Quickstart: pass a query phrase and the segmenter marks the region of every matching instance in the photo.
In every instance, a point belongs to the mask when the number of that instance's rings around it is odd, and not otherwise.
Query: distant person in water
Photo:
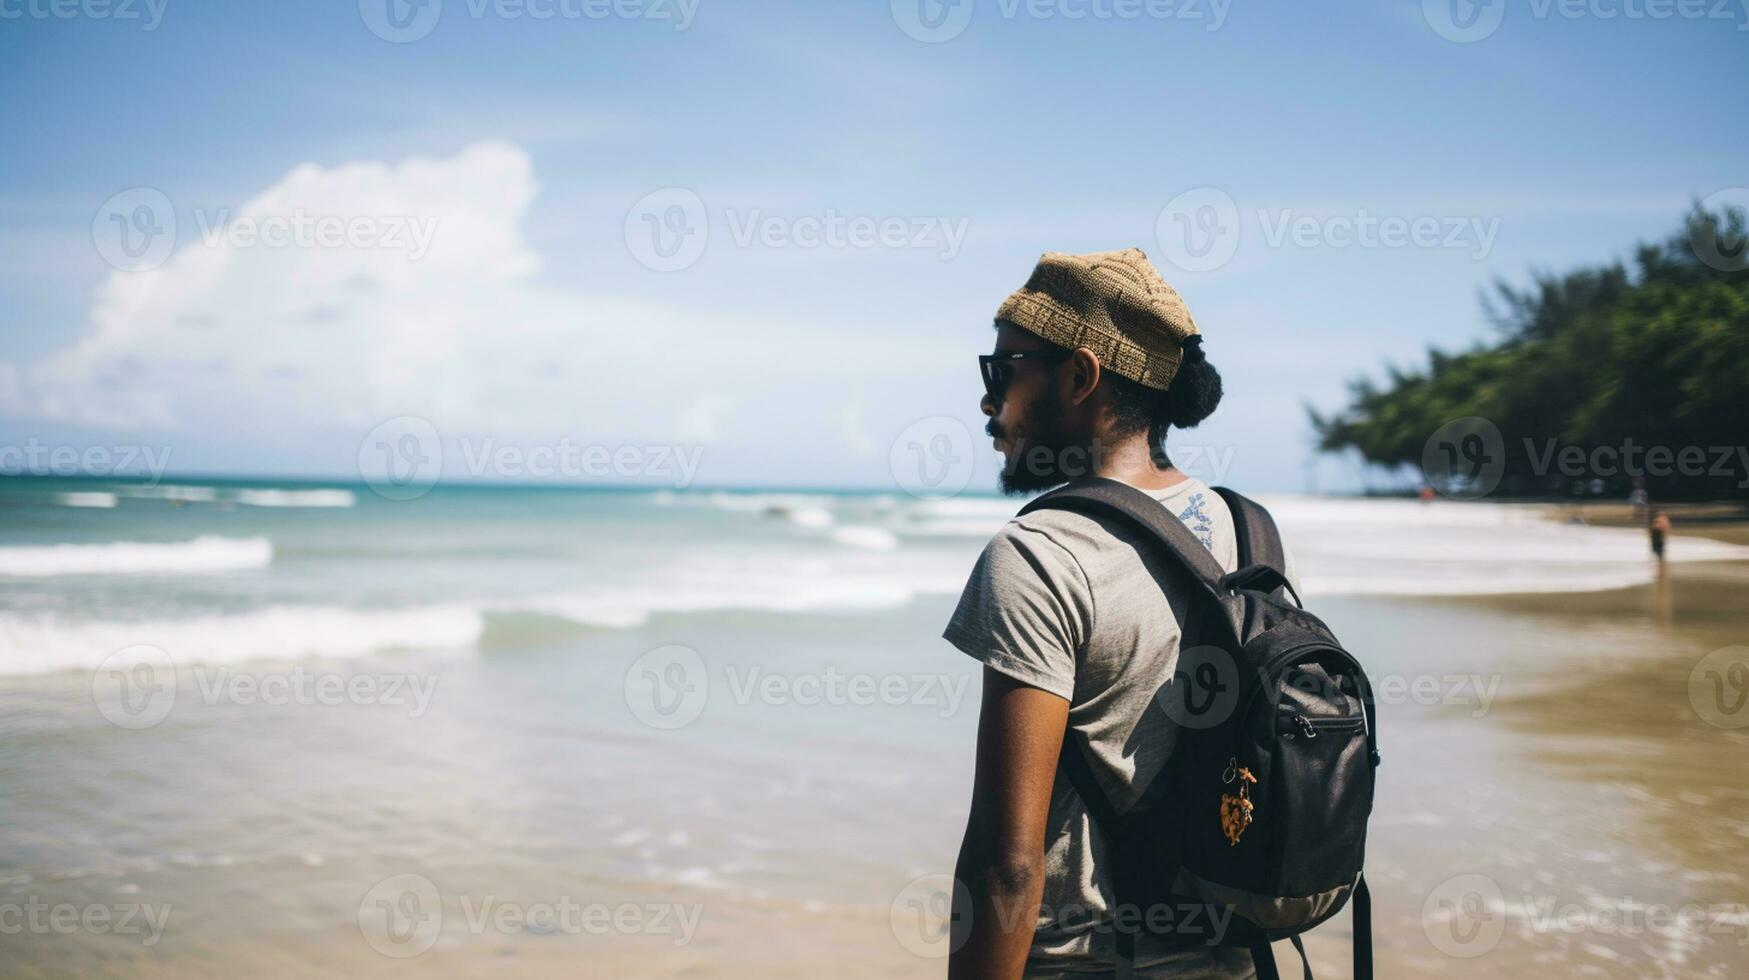
[[[1154,695],[1175,674],[1182,632],[1173,611],[1193,601],[1186,580],[1163,573],[1162,559],[1126,522],[1060,510],[1042,510],[1013,519],[997,533],[978,560],[943,636],[985,666],[970,816],[954,873],[959,886],[949,980],[1133,976],[1143,978],[1248,978],[1256,975],[1249,951],[1229,946],[1167,947],[1138,936],[1134,956],[1120,964],[1115,924],[1119,922],[1108,846],[1071,783],[1055,777],[1067,729],[1086,742],[1096,776],[1126,810],[1144,797],[1185,791],[1157,781],[1179,732]],[[1172,465],[1165,448],[1168,429],[1194,427],[1213,411],[1222,397],[1221,377],[1203,355],[1201,335],[1183,301],[1139,249],[1083,255],[1046,253],[1024,286],[1005,301],[996,314],[993,353],[980,358],[987,429],[1005,462],[1000,482],[1005,493],[1033,493],[1088,475],[1116,480],[1149,494],[1186,526],[1227,572],[1238,563],[1233,517],[1220,495]]]
[[[1661,510],[1653,510],[1648,525],[1651,549],[1660,566],[1664,566],[1665,560],[1666,540],[1671,530],[1671,521],[1665,512]]]

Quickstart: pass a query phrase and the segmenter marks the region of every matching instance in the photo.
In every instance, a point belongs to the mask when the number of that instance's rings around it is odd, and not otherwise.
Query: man
[[[1191,600],[1160,556],[1124,523],[1049,508],[1010,521],[982,552],[944,636],[985,665],[971,814],[955,872],[960,886],[950,980],[1115,976],[1218,978],[1254,976],[1250,955],[1241,948],[1171,946],[1141,935],[1132,962],[1118,962],[1114,903],[1105,843],[1068,780],[1055,778],[1067,725],[1088,736],[1094,772],[1120,810],[1175,788],[1154,783],[1175,742],[1177,729],[1154,697],[1172,679],[1181,637],[1177,616]],[[1084,255],[1045,254],[1030,278],[997,312],[994,353],[982,359],[986,391],[980,404],[1005,465],[1001,480],[1005,493],[1036,492],[1084,475],[1110,478],[1144,490],[1185,523],[1225,570],[1237,560],[1232,516],[1218,493],[1173,467],[1163,448],[1168,428],[1195,426],[1214,410],[1221,396],[1220,377],[1201,352],[1201,337],[1184,303],[1138,249]]]

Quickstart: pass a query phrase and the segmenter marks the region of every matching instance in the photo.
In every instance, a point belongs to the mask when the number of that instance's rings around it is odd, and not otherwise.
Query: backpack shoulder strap
[[[1121,482],[1104,478],[1093,477],[1076,481],[1033,500],[1020,510],[1021,515],[1044,509],[1058,509],[1119,518],[1142,530],[1182,567],[1189,572],[1193,582],[1217,600],[1226,592],[1220,584],[1224,573],[1211,554],[1183,523],[1160,502],[1142,491]]]
[[[1271,515],[1262,506],[1227,487],[1214,488],[1226,503],[1233,516],[1238,555],[1238,564],[1240,568],[1261,563],[1286,577],[1285,553],[1277,527]]]

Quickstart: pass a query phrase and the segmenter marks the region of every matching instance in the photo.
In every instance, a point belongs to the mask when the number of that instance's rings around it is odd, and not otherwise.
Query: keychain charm
[[[1254,803],[1249,799],[1249,786],[1258,782],[1248,768],[1237,767],[1236,760],[1230,760],[1229,766],[1223,774],[1223,782],[1229,783],[1238,782],[1238,795],[1223,794],[1221,798],[1220,817],[1222,829],[1231,846],[1236,845],[1253,820]]]

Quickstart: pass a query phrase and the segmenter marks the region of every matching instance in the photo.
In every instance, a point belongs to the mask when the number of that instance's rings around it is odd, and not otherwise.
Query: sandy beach
[[[52,575],[14,581],[5,635],[70,666],[0,676],[0,900],[25,927],[0,933],[7,976],[365,976],[930,977],[944,974],[938,896],[964,824],[977,705],[974,665],[937,639],[960,575],[1010,501],[971,501],[935,508],[869,498],[547,499],[484,494],[410,509],[173,508],[127,500],[101,512],[48,503],[60,533],[113,536],[118,513],[162,540],[269,539],[269,559],[225,574]],[[1749,561],[1674,561],[1665,580],[1588,591],[1487,594],[1491,546],[1458,552],[1450,542],[1508,533],[1557,576],[1579,548],[1600,576],[1647,576],[1627,540],[1541,516],[1284,499],[1283,522],[1320,520],[1297,538],[1314,605],[1377,676],[1384,761],[1369,853],[1381,976],[1729,977],[1749,966],[1748,730],[1732,726],[1729,658],[1717,661],[1725,701],[1712,704],[1703,659],[1749,637]],[[151,725],[121,714],[83,657],[130,633],[175,650],[175,706]],[[651,716],[631,681],[655,652],[694,650],[709,689],[691,717]],[[529,603],[527,581],[553,586],[571,546],[612,553],[615,525],[638,544],[607,578]],[[1346,975],[1346,914],[1308,937],[1318,976]],[[1368,540],[1329,528],[1390,525],[1401,562],[1379,577]],[[145,595],[166,611],[118,632],[116,609]],[[332,569],[353,569],[344,616],[326,607]],[[447,636],[465,597],[482,611],[478,631]],[[199,560],[256,561],[244,549],[207,543]],[[682,546],[694,555],[690,572],[675,578],[665,557]],[[1470,595],[1421,595],[1435,579],[1459,583]],[[322,677],[363,696],[322,700]],[[679,524],[672,545],[652,541],[651,527]],[[110,922],[52,923],[97,908]],[[715,578],[704,571],[717,554],[734,557]],[[506,597],[479,592],[488,569]],[[1707,541],[1680,535],[1673,556]]]

